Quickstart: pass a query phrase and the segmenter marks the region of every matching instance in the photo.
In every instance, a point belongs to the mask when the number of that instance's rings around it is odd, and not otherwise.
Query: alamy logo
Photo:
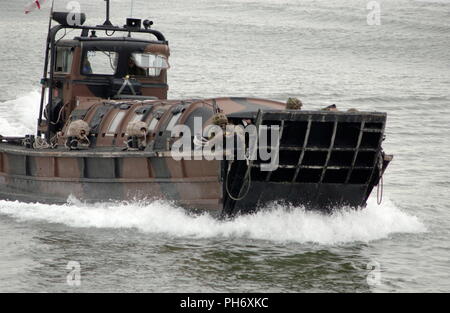
[[[380,263],[374,260],[372,260],[366,264],[365,269],[364,267],[360,267],[354,263],[352,261],[351,263],[352,267],[359,272],[364,272],[366,275],[365,279],[367,284],[372,287],[375,287],[381,285],[381,267]]]
[[[77,287],[81,285],[81,266],[79,262],[75,261],[69,261],[67,265],[66,264],[66,269],[70,271],[66,278],[66,281],[68,285],[72,287],[76,286]]]
[[[369,270],[369,271],[366,278],[367,284],[370,286],[377,286],[381,284],[381,267],[378,261],[371,261],[367,264],[366,269]]]
[[[171,135],[175,140],[171,148],[171,155],[175,160],[188,159],[200,160],[204,159],[209,160],[232,160],[261,161],[261,171],[272,171],[278,168],[279,153],[280,129],[278,125],[266,126],[268,125],[261,125],[257,128],[255,124],[237,125],[209,125],[203,128],[203,122],[201,117],[195,117],[193,129],[185,125],[180,124],[173,127]]]
[[[378,25],[376,26],[381,25],[381,10],[380,3],[377,1],[371,1],[367,3],[367,10],[370,10],[368,14],[367,15],[367,24],[371,26]]]
[[[67,4],[66,9],[70,11],[69,12],[66,19],[67,19],[67,24],[73,26],[80,26],[81,24],[81,6],[79,2],[77,1],[71,1]]]

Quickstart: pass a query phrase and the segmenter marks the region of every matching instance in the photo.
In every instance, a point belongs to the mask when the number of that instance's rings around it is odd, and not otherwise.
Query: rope
[[[63,110],[67,104],[67,103],[63,105],[59,111],[57,121],[55,122],[49,122],[54,125],[58,124],[61,118],[61,113],[62,115]]]
[[[251,185],[251,178],[250,151],[249,152],[247,148],[247,152],[245,155],[247,165],[247,169],[246,176],[244,179],[244,184],[247,177],[248,181],[247,186],[245,193],[240,197],[233,197],[230,192],[229,189],[228,182],[228,178],[231,166],[231,164],[229,164],[228,171],[225,184],[226,184],[226,189],[228,196],[232,199],[236,201],[240,201],[246,197],[250,189]],[[262,119],[263,113],[261,109],[259,109],[257,114],[256,121],[256,126],[259,134],[259,128],[262,121]],[[256,157],[257,150],[256,149],[251,152],[252,153],[252,157]],[[239,195],[241,192],[240,190]]]
[[[40,137],[36,137],[34,142],[33,144],[33,148],[36,149],[47,149],[52,147],[46,140]]]
[[[231,193],[229,189],[228,180],[232,162],[230,162],[228,166],[228,168],[225,183],[226,191],[228,195],[232,200],[236,201],[240,201],[244,199],[247,196],[251,186],[251,168],[248,172],[248,173],[244,179],[244,185],[246,177],[247,179],[246,189],[244,193],[241,197],[234,197]],[[249,158],[250,157],[246,156],[247,165],[249,165]]]
[[[55,136],[53,136],[50,140],[50,144],[52,148],[54,148],[58,145],[58,141],[61,136],[62,138],[61,132],[57,132]]]

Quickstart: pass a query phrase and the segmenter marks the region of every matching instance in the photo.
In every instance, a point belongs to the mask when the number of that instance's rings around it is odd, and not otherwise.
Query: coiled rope
[[[36,149],[47,149],[52,147],[52,145],[48,143],[45,139],[40,137],[36,137],[33,143],[33,148]]]
[[[236,201],[240,201],[244,199],[247,196],[251,186],[251,169],[247,171],[246,175],[244,178],[244,183],[242,184],[246,184],[246,189],[243,195],[239,197],[240,191],[237,197],[234,197],[231,193],[229,189],[228,178],[229,180],[229,175],[231,168],[232,163],[231,161],[228,165],[227,175],[226,176],[225,183],[226,191],[228,195],[232,200]],[[247,166],[249,166],[249,157],[247,152],[246,157]]]

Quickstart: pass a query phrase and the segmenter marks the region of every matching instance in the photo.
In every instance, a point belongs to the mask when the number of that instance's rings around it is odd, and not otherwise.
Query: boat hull
[[[243,213],[252,213],[273,203],[287,204],[325,212],[344,206],[359,207],[363,206],[378,179],[376,174],[371,184],[305,183],[297,182],[291,183],[253,180],[246,195],[241,201],[235,201],[230,198],[226,186],[232,180],[224,173],[227,166],[226,161],[209,161],[203,160],[175,161],[168,156],[125,157],[103,153],[103,158],[96,157],[76,156],[74,152],[34,152],[30,154],[27,149],[20,148],[0,147],[1,154],[0,189],[0,198],[5,200],[59,204],[67,203],[70,196],[87,203],[118,201],[150,201],[162,199],[192,211],[209,213],[215,216],[232,216]],[[134,168],[124,176],[123,172],[127,164],[141,165]],[[153,168],[165,167],[169,171],[164,175]],[[123,177],[104,177],[112,171]],[[382,171],[387,167],[389,161],[385,160]],[[113,164],[115,169],[104,165],[108,163]],[[198,173],[196,177],[182,176]],[[170,175],[177,177],[166,177]]]
[[[80,201],[93,202],[116,201],[149,201],[160,199],[172,201],[176,204],[190,209],[214,211],[218,211],[221,207],[220,202],[222,198],[220,176],[220,161],[192,160],[175,161],[170,155],[141,152],[92,152],[88,153],[84,151],[44,150],[39,151],[8,145],[0,144],[0,195],[2,199],[30,202],[59,203],[65,203],[69,197],[74,197]]]
[[[132,201],[164,199],[187,209],[219,213],[223,216],[232,216],[242,213],[252,213],[275,202],[327,212],[344,206],[364,207],[370,194],[381,178],[392,157],[383,153],[381,146],[383,140],[386,115],[381,113],[355,113],[316,111],[262,111],[256,112],[243,112],[229,115],[230,121],[236,125],[243,120],[251,120],[259,129],[276,127],[281,137],[268,148],[277,150],[276,156],[269,161],[276,161],[276,167],[267,170],[267,165],[259,156],[253,159],[241,160],[234,157],[232,148],[223,160],[210,158],[202,153],[198,156],[188,153],[188,157],[174,158],[170,149],[136,151],[115,147],[102,146],[79,150],[70,150],[62,146],[52,149],[35,149],[6,142],[0,143],[0,198],[32,202],[65,203],[70,196],[85,202]],[[259,148],[263,147],[259,141]]]

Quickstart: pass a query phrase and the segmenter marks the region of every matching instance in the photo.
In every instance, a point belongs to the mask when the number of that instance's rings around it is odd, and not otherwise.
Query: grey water
[[[318,109],[334,103],[342,110],[353,109],[388,112],[388,120],[384,150],[396,156],[385,174],[383,204],[377,205],[374,191],[366,209],[358,211],[346,210],[330,215],[306,212],[299,208],[286,208],[276,205],[263,212],[229,221],[218,221],[207,215],[192,216],[168,202],[83,204],[71,198],[66,205],[27,204],[0,200],[0,292],[369,292],[446,292],[450,291],[450,9],[450,1],[402,0],[374,1],[380,5],[379,26],[367,17],[374,10],[366,8],[371,1],[357,0],[330,1],[270,0],[170,0],[134,1],[132,13],[129,0],[112,0],[111,20],[122,26],[127,16],[150,18],[169,40],[171,49],[169,81],[170,98],[225,96],[251,96],[285,101],[289,97],[298,97],[303,101],[305,109]],[[29,0],[0,1],[0,135],[34,133],[37,116],[49,6],[25,16],[23,11]],[[89,24],[98,24],[104,21],[104,0],[79,1]],[[69,1],[56,0],[56,10],[64,10]],[[75,285],[72,275],[75,269],[80,276]],[[76,33],[67,33],[66,38],[74,37]]]

